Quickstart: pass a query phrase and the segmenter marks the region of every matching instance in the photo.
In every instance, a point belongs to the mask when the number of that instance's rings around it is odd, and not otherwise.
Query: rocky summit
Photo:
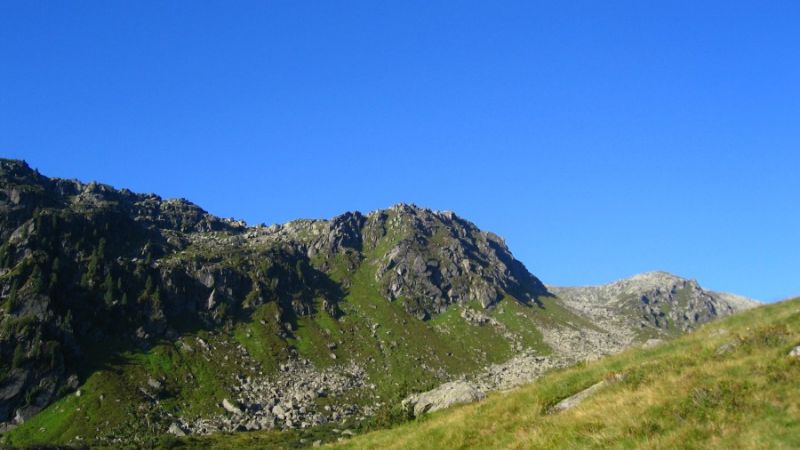
[[[596,323],[601,323],[618,330],[619,334],[634,334],[651,338],[669,336],[692,330],[700,325],[716,318],[754,307],[761,303],[739,296],[706,290],[701,287],[696,280],[685,279],[665,272],[648,272],[601,286],[573,287],[550,287],[551,291],[561,299],[571,308],[579,311]]]
[[[548,288],[515,259],[503,240],[451,212],[440,212],[405,204],[369,213],[349,212],[328,220],[298,220],[281,225],[247,226],[245,222],[215,217],[189,201],[164,199],[101,184],[49,178],[20,161],[0,160],[0,426],[5,444],[153,445],[165,435],[181,436],[252,430],[316,430],[340,437],[347,430],[380,427],[459,402],[479,400],[490,390],[510,388],[533,379],[550,369],[597,357],[652,339],[666,339],[721,316],[752,306],[751,300],[704,290],[695,282],[660,273],[642,275],[605,286],[588,288]]]

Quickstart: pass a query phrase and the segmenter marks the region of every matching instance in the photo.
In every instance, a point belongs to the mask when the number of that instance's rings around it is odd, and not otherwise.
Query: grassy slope
[[[800,298],[749,311],[706,326],[696,332],[652,349],[636,349],[592,363],[554,372],[533,384],[509,393],[495,393],[483,402],[442,411],[391,429],[366,434],[340,444],[346,448],[480,448],[756,448],[800,448],[800,360],[787,357],[787,353],[800,342]],[[605,388],[578,406],[565,412],[550,415],[546,412],[557,402],[615,373],[625,374],[624,381]],[[737,344],[733,350],[719,354],[716,349],[730,341]]]
[[[82,396],[68,395],[6,436],[11,443],[22,445],[38,443],[66,443],[80,435],[84,440],[95,435],[97,427],[121,437],[146,432],[148,425],[138,406],[147,402],[138,388],[147,386],[148,377],[162,381],[161,407],[172,414],[191,417],[220,413],[219,401],[232,395],[229,390],[236,372],[250,370],[225,363],[224,357],[235,343],[241,343],[266,372],[270,372],[287,353],[281,350],[287,343],[276,337],[268,319],[275,305],[267,304],[254,313],[252,321],[235,325],[232,333],[199,331],[180,339],[196,350],[188,352],[181,343],[165,342],[145,352],[127,352],[94,369],[81,388]],[[512,356],[512,350],[507,340],[491,327],[476,327],[465,323],[455,307],[432,322],[423,322],[407,314],[399,304],[381,300],[368,281],[355,282],[342,307],[347,312],[341,320],[335,320],[323,312],[312,318],[300,318],[296,338],[288,341],[303,355],[322,367],[352,359],[365,365],[376,390],[357,392],[348,401],[395,404],[411,390],[427,389],[437,383],[436,373],[422,367],[423,362],[433,370],[454,374],[470,372],[487,363],[497,362]],[[491,313],[515,331],[523,329],[526,320],[540,312],[539,308],[520,305],[510,299]],[[528,333],[519,332],[526,344],[547,352],[535,330],[528,321]],[[200,351],[195,337],[201,337],[213,347],[211,356]],[[337,348],[331,351],[327,348],[327,342],[337,342]],[[371,324],[380,324],[373,338]],[[337,361],[331,358],[330,353],[338,354]]]
[[[249,369],[225,360],[225,356],[233,354],[233,341],[217,334],[202,331],[195,334],[182,336],[181,342],[164,342],[145,352],[123,352],[102,366],[94,368],[80,389],[81,395],[69,394],[6,435],[7,443],[19,445],[89,441],[99,431],[127,440],[135,437],[144,438],[160,429],[151,421],[157,410],[192,417],[219,412],[218,402],[230,395],[229,389],[236,373],[250,373]],[[160,381],[163,388],[157,391],[146,385],[149,378]],[[158,405],[151,405],[141,387],[160,399]],[[201,338],[212,347],[208,353],[201,351],[196,338]]]
[[[17,445],[67,443],[78,437],[90,441],[99,431],[123,438],[135,436],[146,439],[140,443],[154,443],[145,435],[164,432],[165,424],[155,425],[148,420],[147,400],[140,390],[150,377],[163,382],[159,408],[176,416],[195,417],[223,412],[219,405],[223,398],[230,398],[235,372],[251,373],[250,367],[237,368],[234,362],[226,362],[225,357],[236,344],[242,344],[260,365],[255,370],[270,374],[287,355],[286,346],[291,345],[320,367],[355,361],[364,365],[376,390],[366,389],[349,394],[347,401],[361,403],[383,402],[388,410],[374,422],[378,426],[386,426],[403,418],[396,405],[411,391],[425,390],[441,382],[440,374],[454,375],[474,371],[488,363],[500,362],[514,355],[508,340],[492,327],[470,325],[459,315],[460,307],[454,307],[432,321],[421,321],[407,313],[398,301],[389,302],[381,297],[369,266],[366,262],[352,277],[352,284],[341,306],[345,314],[337,321],[321,310],[316,316],[299,319],[295,339],[283,340],[277,336],[273,317],[275,305],[270,303],[258,307],[249,321],[236,323],[230,330],[198,331],[181,336],[181,340],[196,350],[190,352],[180,342],[164,342],[147,351],[129,352],[103,359],[102,365],[88,369],[81,396],[68,395],[5,436],[6,442]],[[550,352],[534,325],[575,322],[579,318],[567,315],[554,304],[544,307],[520,305],[510,297],[489,313],[521,338],[524,343],[544,354]],[[211,354],[200,351],[197,336],[212,346]],[[277,442],[292,441],[284,434],[275,434]],[[338,345],[332,351],[326,345],[332,342]],[[372,324],[379,324],[373,337]]]

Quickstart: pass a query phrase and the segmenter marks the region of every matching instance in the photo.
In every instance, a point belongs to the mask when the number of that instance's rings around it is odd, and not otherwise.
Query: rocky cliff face
[[[305,252],[288,243],[267,248],[257,254],[245,250],[235,260],[229,260],[224,245],[210,245],[240,236],[246,229],[240,222],[218,219],[185,200],[165,200],[153,195],[141,195],[99,184],[46,178],[19,161],[1,160],[0,165],[0,287],[3,302],[0,311],[0,351],[3,377],[0,383],[0,420],[24,421],[66,391],[76,388],[81,368],[100,340],[124,347],[145,348],[160,337],[176,335],[181,323],[195,322],[207,326],[218,325],[242,308],[270,301],[278,303],[281,323],[314,310],[310,300],[320,294],[334,301],[339,292],[309,265]],[[187,248],[208,245],[209,252],[183,257]],[[111,351],[108,344],[98,351]],[[334,303],[325,304],[333,313]]]
[[[479,230],[475,225],[449,212],[433,211],[406,204],[398,204],[388,209],[375,211],[365,216],[357,212],[340,215],[329,221],[309,221],[295,222],[273,229],[280,238],[294,240],[322,270],[329,271],[346,260],[346,271],[351,272],[364,260],[368,260],[372,277],[380,285],[382,296],[390,301],[400,301],[408,312],[425,321],[455,303],[464,303],[470,300],[477,301],[484,308],[492,306],[508,293],[525,302],[535,301],[536,297],[547,293],[543,284],[515,259],[501,238],[491,233]],[[263,238],[269,239],[267,232]]]
[[[513,257],[502,239],[493,234],[479,230],[475,225],[449,212],[436,212],[407,205],[397,205],[389,210],[372,213],[367,219],[365,232],[376,242],[382,237],[390,236],[391,247],[378,256],[374,279],[380,283],[384,296],[390,300],[404,299],[406,310],[423,320],[445,310],[449,305],[475,300],[484,308],[494,305],[507,293],[522,301],[530,302],[547,292],[541,282],[527,271],[523,265]]]

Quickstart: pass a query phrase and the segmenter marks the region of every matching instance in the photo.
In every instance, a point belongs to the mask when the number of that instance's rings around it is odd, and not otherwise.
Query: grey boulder
[[[403,401],[403,406],[413,408],[413,412],[416,417],[426,413],[435,411],[459,404],[469,403],[482,400],[486,394],[471,384],[465,381],[453,381],[442,385],[430,391],[413,395]]]

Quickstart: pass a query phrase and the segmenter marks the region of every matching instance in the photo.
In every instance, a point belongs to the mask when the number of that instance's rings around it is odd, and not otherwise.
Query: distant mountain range
[[[186,200],[166,200],[100,184],[44,177],[21,161],[0,159],[0,423],[8,441],[17,444],[153,444],[160,436],[265,429],[329,430],[334,427],[381,427],[405,419],[421,393],[458,378],[480,392],[516,385],[537,377],[546,370],[611,353],[655,339],[667,339],[715,319],[756,305],[752,300],[702,289],[696,282],[661,273],[647,273],[599,287],[558,288],[546,286],[513,257],[503,239],[454,214],[403,204],[365,214],[349,212],[328,220],[298,220],[282,225],[248,227],[242,222],[218,218]]]

